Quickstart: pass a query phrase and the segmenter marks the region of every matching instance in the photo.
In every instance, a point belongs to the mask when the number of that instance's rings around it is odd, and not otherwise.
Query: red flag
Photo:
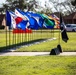
[[[19,24],[23,19],[21,17],[17,17],[16,19],[15,17],[16,24]]]
[[[27,28],[27,29],[24,30],[20,29],[13,29],[13,33],[32,33],[32,30]]]

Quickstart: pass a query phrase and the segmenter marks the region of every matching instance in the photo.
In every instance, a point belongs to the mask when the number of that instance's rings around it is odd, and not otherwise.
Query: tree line
[[[45,2],[45,8],[42,7],[39,4],[37,0],[6,0],[6,2],[2,4],[2,7],[0,7],[0,11],[2,13],[5,12],[6,10],[11,10],[14,11],[15,10],[15,8],[18,8],[22,10],[27,10],[27,11],[36,11],[36,12],[41,12],[41,13],[51,13],[51,12],[54,12],[52,11],[52,8],[48,7],[48,3],[47,2]],[[54,6],[53,8],[55,9],[55,11],[59,12],[59,10],[58,9],[60,8],[60,11],[62,11],[62,13],[64,13],[66,15],[76,11],[76,0],[66,0],[67,1],[61,2],[60,4],[57,0],[49,0],[49,3],[54,5]],[[41,11],[39,11],[40,9],[43,9]],[[38,10],[36,10],[38,8]],[[64,10],[63,10],[64,7]],[[61,8],[62,7],[62,8]],[[65,10],[65,11],[64,11]]]

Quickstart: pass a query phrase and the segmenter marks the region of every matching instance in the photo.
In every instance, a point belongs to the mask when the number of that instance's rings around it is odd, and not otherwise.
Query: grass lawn
[[[52,41],[43,42],[39,44],[33,45],[32,46],[28,46],[28,47],[22,47],[18,49],[16,51],[44,51],[46,52],[49,51],[54,48],[57,47],[58,44],[59,44],[59,38],[58,37],[59,34],[58,33],[54,33],[54,37],[57,39]],[[66,43],[62,39],[60,39],[60,45],[61,45],[63,51],[66,51],[67,52],[70,51],[73,52],[74,51],[76,52],[76,43],[75,40],[76,40],[76,32],[68,32],[67,34],[68,34],[69,39],[68,42]],[[61,37],[60,38],[61,38]]]
[[[28,56],[0,56],[0,75],[76,75],[76,56],[30,56],[32,57]],[[56,40],[44,42],[39,44],[34,45],[27,47],[22,47],[19,49],[16,50],[19,51],[49,51],[53,48],[57,46],[58,42],[58,33],[56,32],[54,36],[56,39]],[[76,37],[76,33],[74,32],[68,32],[69,39],[68,43],[63,42],[60,38],[60,43],[62,47],[63,50],[66,51],[76,51],[76,41],[75,43]],[[48,34],[50,33],[46,34],[48,33],[44,33],[40,35],[40,33],[36,33],[31,35],[29,36],[31,36],[29,40],[29,41],[32,40],[41,38],[41,35],[45,36],[45,38],[49,38],[50,36],[52,39],[51,35]],[[5,32],[1,31],[0,32],[0,47],[2,47],[6,46]],[[14,39],[13,36],[12,38],[13,34],[11,34],[11,38],[10,42],[11,44],[15,41],[12,40]],[[17,36],[16,34],[17,37],[17,39],[16,37],[18,44],[20,41],[20,37],[19,37],[20,35]],[[23,38],[23,40],[28,36],[24,35],[25,36],[27,36]],[[42,38],[44,38],[43,36]],[[27,41],[26,39],[25,41]],[[32,37],[33,36],[35,37]]]
[[[51,38],[53,37],[53,34],[51,34],[51,31],[47,30],[47,32],[44,30],[40,31],[35,31],[31,34],[27,35],[28,34],[22,34],[24,35],[20,34],[13,35],[11,32],[10,37],[10,45],[14,44],[17,43],[15,44],[22,42],[20,41],[26,42],[38,39],[42,39]],[[40,50],[41,52],[44,51],[46,52],[49,51],[57,46],[59,44],[58,40],[59,42],[59,32],[54,31],[54,38],[56,38],[56,40],[51,41],[43,42],[39,44],[31,45],[33,46],[24,47],[20,47],[20,48],[15,51],[17,51],[21,52],[22,50],[23,52],[26,51],[24,52],[29,51],[34,51],[32,52],[37,51],[39,52]],[[76,37],[76,32],[67,32],[69,39],[67,43],[66,43],[63,41],[62,40],[60,36],[60,44],[62,48],[63,51],[73,51],[71,52],[76,51],[76,41],[75,43]],[[6,38],[6,33],[2,31],[0,31],[0,47],[2,47],[6,46],[6,39],[5,36]],[[8,38],[8,47],[9,45],[9,32],[7,36],[8,36],[7,40]],[[13,36],[16,36],[16,38],[13,38]],[[21,39],[20,36],[23,36]]]
[[[2,57],[0,57],[0,61],[1,59],[0,64],[0,75],[76,75],[76,56],[63,56],[65,57],[61,56],[35,56],[29,57],[31,56],[27,57],[17,57],[11,56],[13,57],[6,56],[8,57],[4,56]]]

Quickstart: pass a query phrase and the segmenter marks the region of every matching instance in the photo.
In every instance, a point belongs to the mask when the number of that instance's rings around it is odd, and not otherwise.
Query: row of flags
[[[62,19],[61,14],[59,19],[56,15],[47,16],[49,15],[37,13],[28,11],[26,12],[23,11],[17,8],[16,7],[15,12],[10,11],[6,11],[6,25],[12,28],[13,29],[19,29],[23,30],[32,29],[38,30],[39,28],[43,28],[44,27],[49,29],[53,29],[56,25],[58,29],[59,27],[61,31],[62,40],[66,42],[67,42],[68,38],[64,24],[63,20]]]
[[[17,29],[15,28],[25,30],[27,28],[34,29],[38,30],[39,28],[43,28],[43,27],[51,29],[53,29],[58,21],[60,20],[56,18],[55,15],[50,17],[53,17],[51,18],[48,16],[44,14],[37,13],[28,11],[26,12],[23,11],[17,8],[16,7],[15,12],[10,11],[6,11],[6,25],[11,27],[13,29]]]

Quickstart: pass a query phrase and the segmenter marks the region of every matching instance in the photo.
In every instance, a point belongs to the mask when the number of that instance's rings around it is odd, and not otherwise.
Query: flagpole
[[[60,46],[60,24],[59,27],[59,39],[58,43]],[[59,9],[59,20],[60,18],[60,7]],[[60,0],[59,0],[59,4],[60,2]]]
[[[16,47],[16,33],[15,35],[15,49]]]
[[[22,33],[22,46],[24,41],[23,35],[23,31]]]
[[[10,48],[10,25],[9,27],[9,50]]]
[[[22,28],[21,30],[21,46],[22,44]]]
[[[62,53],[62,49],[60,43],[60,33],[61,29],[60,31],[61,25],[61,12],[60,11],[61,11],[59,7],[59,15],[60,20],[59,31],[59,39],[58,43],[57,48],[58,49],[60,53]],[[60,0],[59,0],[59,4],[60,2]]]
[[[59,29],[59,37],[58,44],[60,44],[60,26]],[[60,18],[60,14],[59,12],[59,16]]]
[[[25,31],[24,36],[24,42],[28,43],[27,42],[27,33]]]
[[[6,51],[8,49],[7,46],[7,25],[6,28]]]
[[[14,42],[14,34],[13,32],[12,44],[13,46]]]

